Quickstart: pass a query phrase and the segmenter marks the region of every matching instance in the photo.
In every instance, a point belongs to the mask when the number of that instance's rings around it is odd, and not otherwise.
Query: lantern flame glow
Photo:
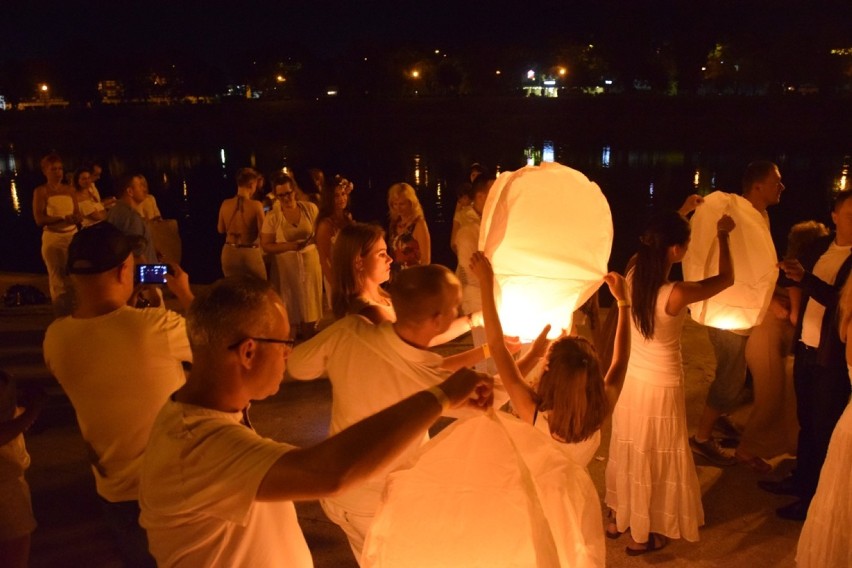
[[[547,323],[551,325],[550,338],[571,329],[573,312],[587,300],[601,284],[607,269],[613,238],[612,218],[609,206],[599,187],[580,172],[557,163],[544,162],[539,166],[528,166],[514,172],[504,172],[494,182],[483,210],[479,247],[491,261],[495,276],[495,292],[502,323],[506,334],[518,336],[525,342],[533,340]]]
[[[704,203],[698,208],[692,218],[692,239],[688,250],[682,262],[684,278],[690,281],[701,280],[718,274],[718,259],[719,251],[716,224],[722,214],[729,214],[734,220],[737,226],[730,234],[730,247],[735,273],[735,284],[707,300],[690,305],[691,316],[696,322],[719,329],[732,330],[745,330],[760,324],[767,311],[778,275],[777,256],[767,222],[761,214],[742,196],[716,191],[705,197]]]

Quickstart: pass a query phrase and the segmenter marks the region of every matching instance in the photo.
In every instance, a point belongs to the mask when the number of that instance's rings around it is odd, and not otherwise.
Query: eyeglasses
[[[295,346],[296,342],[295,340],[285,339],[278,339],[255,337],[246,337],[232,344],[227,347],[228,350],[233,350],[239,347],[241,344],[250,339],[259,342],[278,344],[285,345],[291,349]]]
[[[289,192],[277,193],[274,195],[278,198],[285,198],[290,196],[294,194],[294,191],[287,191]]]

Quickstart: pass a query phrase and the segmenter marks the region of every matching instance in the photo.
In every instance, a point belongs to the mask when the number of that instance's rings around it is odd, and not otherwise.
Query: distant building
[[[124,98],[124,88],[121,82],[114,80],[103,80],[98,82],[98,85],[97,89],[103,104],[117,104],[122,102]]]

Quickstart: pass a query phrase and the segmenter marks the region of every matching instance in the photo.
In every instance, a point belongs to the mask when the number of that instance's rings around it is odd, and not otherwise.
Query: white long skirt
[[[796,560],[799,567],[831,568],[852,566],[852,403],[846,407],[837,424],[831,438],[826,458],[821,471],[817,489],[808,511],[798,544]]]
[[[615,511],[619,531],[630,529],[632,538],[637,542],[647,542],[650,531],[674,539],[699,540],[698,527],[704,524],[704,515],[698,478],[688,440],[684,394],[682,380],[667,386],[661,386],[628,376],[613,414],[609,461],[606,470],[606,504]]]
[[[273,255],[270,273],[270,278],[276,291],[280,295],[286,306],[291,326],[304,322],[315,322],[320,320],[322,315],[322,277],[318,251],[315,245],[310,245],[299,251],[292,251]]]

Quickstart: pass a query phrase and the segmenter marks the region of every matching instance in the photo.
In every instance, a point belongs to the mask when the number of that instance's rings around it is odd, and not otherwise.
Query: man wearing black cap
[[[46,364],[63,388],[74,406],[81,432],[87,445],[98,492],[107,523],[117,540],[121,554],[128,565],[153,565],[144,531],[138,525],[138,483],[142,456],[154,418],[169,396],[185,382],[182,363],[192,361],[184,318],[175,312],[159,309],[137,309],[126,305],[134,292],[134,241],[107,221],[79,231],[69,245],[67,266],[76,296],[76,305],[71,315],[55,320],[46,331],[44,350]],[[168,276],[167,285],[187,309],[193,298],[186,273],[174,265],[174,274]]]

